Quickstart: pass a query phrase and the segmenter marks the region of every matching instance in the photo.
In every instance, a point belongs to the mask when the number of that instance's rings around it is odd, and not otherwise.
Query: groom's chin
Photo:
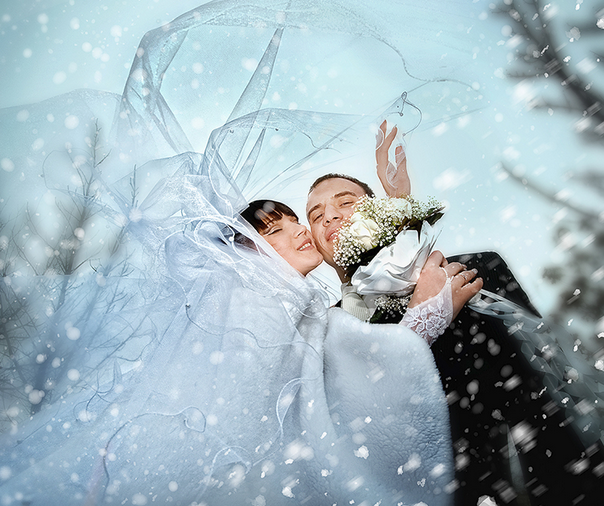
[[[323,249],[318,250],[321,254],[325,263],[335,268],[337,266],[336,265],[333,259],[333,248],[331,251]]]
[[[336,271],[340,269],[333,259],[333,255],[323,255],[324,262],[336,270]]]

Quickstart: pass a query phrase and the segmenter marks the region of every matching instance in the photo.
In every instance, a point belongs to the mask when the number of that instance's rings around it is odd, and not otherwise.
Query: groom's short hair
[[[345,179],[354,183],[361,187],[369,197],[374,197],[375,195],[372,189],[365,183],[351,176],[342,174],[333,173],[329,173],[320,177],[314,181],[309,190],[309,194],[321,183],[327,180],[336,178]]]

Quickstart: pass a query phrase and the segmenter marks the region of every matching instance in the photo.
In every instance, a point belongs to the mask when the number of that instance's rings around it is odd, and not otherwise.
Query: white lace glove
[[[400,324],[409,328],[415,332],[427,342],[430,347],[440,335],[444,333],[452,321],[453,313],[453,303],[451,283],[451,278],[447,278],[445,284],[440,292],[435,296],[412,308],[408,308]]]

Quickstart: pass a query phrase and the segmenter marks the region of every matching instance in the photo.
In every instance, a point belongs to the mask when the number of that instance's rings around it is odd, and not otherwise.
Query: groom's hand
[[[467,271],[464,265],[458,262],[449,263],[440,251],[434,251],[428,258],[422,270],[412,297],[409,303],[409,308],[414,307],[431,298],[436,296],[443,288],[447,278],[451,278],[451,284],[453,303],[453,318],[455,318],[463,306],[482,288],[483,282],[481,278],[475,278],[477,272],[475,269]]]
[[[376,154],[377,174],[384,189],[387,195],[391,197],[402,197],[410,194],[411,190],[411,185],[407,170],[406,157],[402,144],[396,147],[395,152],[395,164],[389,161],[389,150],[397,134],[397,128],[395,125],[387,135],[387,122],[385,119],[377,131],[376,146]]]

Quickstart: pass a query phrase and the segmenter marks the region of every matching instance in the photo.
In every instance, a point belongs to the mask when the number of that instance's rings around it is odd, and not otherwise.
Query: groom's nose
[[[330,204],[327,204],[325,208],[324,219],[325,224],[328,224],[335,220],[339,220],[342,219],[342,215],[336,207]]]

